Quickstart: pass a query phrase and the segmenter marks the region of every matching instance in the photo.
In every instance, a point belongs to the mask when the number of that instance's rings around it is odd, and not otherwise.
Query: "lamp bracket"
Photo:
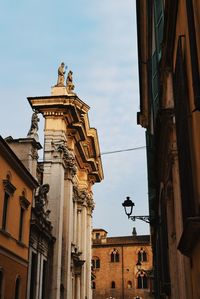
[[[128,219],[129,217],[132,221],[136,221],[138,219],[143,221],[147,223],[150,223],[151,221],[150,216],[128,216]]]

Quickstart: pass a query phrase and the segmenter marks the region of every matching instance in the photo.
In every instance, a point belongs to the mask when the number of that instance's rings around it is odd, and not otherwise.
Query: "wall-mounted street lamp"
[[[122,204],[122,205],[124,208],[125,212],[129,219],[132,219],[130,220],[135,221],[137,219],[141,220],[147,223],[150,223],[152,219],[150,219],[150,216],[131,216],[133,209],[133,208],[135,205],[130,199],[130,197],[126,197],[126,199]]]

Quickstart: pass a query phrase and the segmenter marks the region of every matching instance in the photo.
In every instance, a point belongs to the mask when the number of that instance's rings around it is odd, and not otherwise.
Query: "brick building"
[[[93,299],[104,299],[108,298],[123,299],[140,298],[145,299],[152,298],[151,276],[152,264],[152,252],[150,242],[150,235],[142,235],[138,236],[134,233],[132,236],[114,237],[107,237],[107,232],[102,229],[94,229],[92,236],[93,245],[92,248],[92,277]],[[140,270],[137,265],[138,261],[142,262]]]

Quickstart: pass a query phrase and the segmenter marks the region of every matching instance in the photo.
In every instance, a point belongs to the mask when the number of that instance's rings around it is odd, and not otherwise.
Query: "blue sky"
[[[0,43],[1,47],[0,66],[0,102],[1,106],[0,133],[3,137],[11,135],[15,138],[25,137],[29,129],[32,112],[26,98],[30,96],[49,95],[51,86],[55,85],[57,78],[57,67],[63,60],[73,72],[73,78],[77,95],[91,107],[89,112],[90,124],[98,130],[101,152],[111,151],[136,147],[145,145],[144,130],[136,124],[136,114],[139,109],[136,21],[135,2],[130,0],[93,0],[53,1],[25,0],[11,1],[0,2]],[[138,234],[149,233],[148,226],[141,222],[133,222],[127,219],[121,205],[126,196],[130,196],[135,203],[135,214],[144,215],[148,214],[146,167],[146,151],[140,150],[102,156],[105,177],[103,182],[94,186],[94,197],[96,204],[93,220],[93,226],[106,229],[110,236],[125,235],[131,234],[132,227],[136,226]],[[43,143],[42,128],[43,123],[40,115],[40,142]]]

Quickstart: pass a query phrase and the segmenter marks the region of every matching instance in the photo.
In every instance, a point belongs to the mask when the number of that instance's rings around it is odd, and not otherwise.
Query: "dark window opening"
[[[115,288],[115,282],[113,280],[111,283],[111,288],[115,289],[113,288]]]
[[[92,268],[95,269],[100,268],[100,259],[97,257],[96,257],[92,259]]]
[[[2,219],[2,229],[5,230],[6,230],[7,218],[8,207],[8,203],[10,195],[6,192],[5,191],[4,198],[3,212]]]
[[[4,279],[3,275],[3,271],[0,271],[0,299],[3,299],[3,277]]]
[[[148,287],[148,283],[147,276],[144,274],[139,274],[137,278],[138,285],[138,289],[147,289]]]
[[[47,261],[45,260],[43,260],[43,267],[42,282],[42,299],[45,299],[46,297],[46,286],[47,270]]]
[[[33,252],[32,251],[31,266],[31,274],[30,291],[30,299],[34,299],[35,297],[36,284],[37,274],[37,255]]]
[[[15,299],[20,299],[20,295],[19,297],[20,293],[19,295],[20,291],[20,279],[19,276],[16,280],[15,289]]]
[[[96,233],[96,239],[100,239],[100,233]]]
[[[24,208],[21,207],[20,212],[20,216],[19,231],[19,241],[22,241],[23,225],[24,219]]]
[[[147,254],[143,249],[142,247],[138,253],[138,261],[142,262],[146,262],[147,260]]]

